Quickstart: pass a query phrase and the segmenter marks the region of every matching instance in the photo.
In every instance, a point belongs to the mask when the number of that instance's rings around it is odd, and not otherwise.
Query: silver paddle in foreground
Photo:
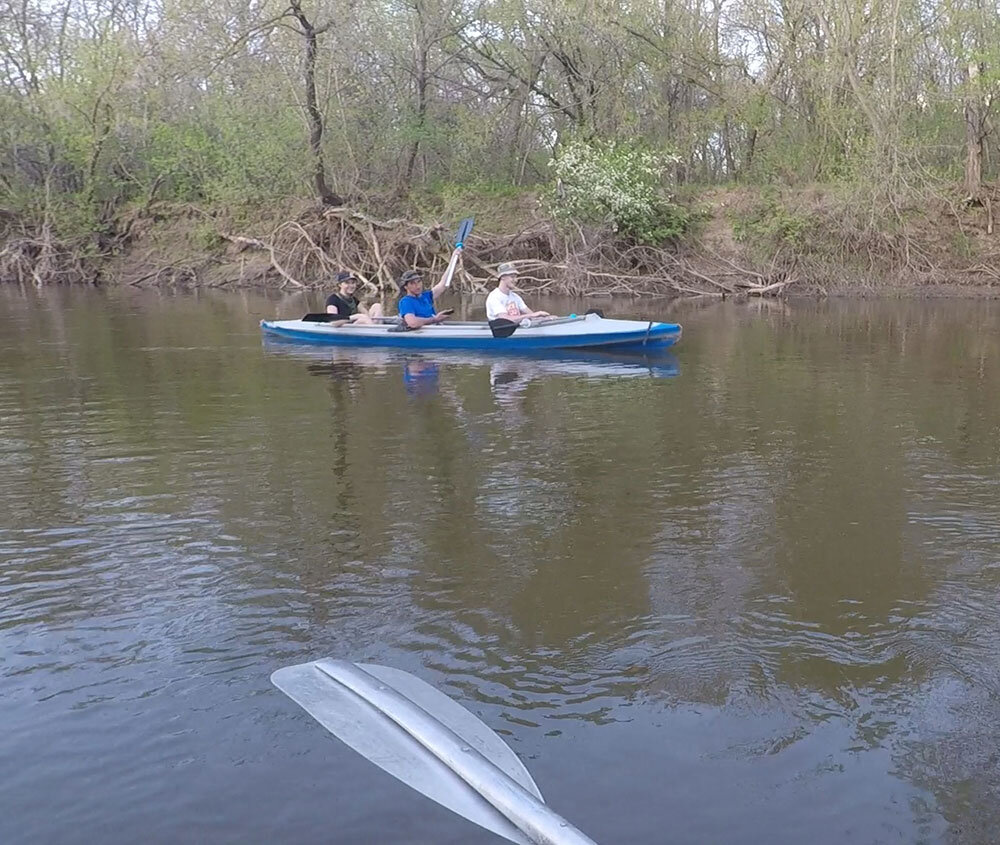
[[[425,682],[401,670],[374,664],[358,664],[342,660],[325,659],[278,669],[271,676],[271,682],[352,749],[415,790],[469,820],[519,845],[592,845],[596,843],[546,806],[540,792],[524,765],[500,737],[466,709]]]

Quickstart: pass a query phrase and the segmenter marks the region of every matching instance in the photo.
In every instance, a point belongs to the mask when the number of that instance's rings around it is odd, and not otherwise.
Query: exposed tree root
[[[76,283],[93,281],[93,277],[88,277],[85,267],[76,250],[56,239],[48,223],[44,223],[34,232],[24,232],[7,236],[0,251],[0,280],[39,286],[56,283]]]
[[[514,233],[500,234],[474,229],[452,284],[459,292],[483,294],[494,285],[499,262],[512,261],[520,270],[520,287],[530,292],[578,295],[673,296],[712,298],[783,296],[791,292],[817,294],[886,289],[1000,289],[1000,250],[977,231],[989,229],[990,220],[974,221],[985,212],[957,196],[939,203],[939,213],[920,219],[908,208],[896,215],[919,222],[882,230],[872,223],[868,212],[853,211],[824,197],[803,196],[794,212],[813,221],[816,231],[808,244],[778,246],[772,253],[734,240],[730,223],[720,215],[713,226],[674,249],[624,244],[606,230],[559,231],[550,221],[536,220]],[[419,266],[432,282],[446,267],[452,248],[453,226],[423,224],[400,218],[380,219],[352,208],[311,206],[286,209],[286,220],[249,231],[226,221],[226,211],[211,212],[186,204],[151,202],[119,221],[114,247],[95,253],[93,240],[59,241],[46,219],[31,227],[9,212],[0,211],[0,280],[36,285],[106,281],[129,285],[226,288],[267,287],[296,290],[330,287],[333,275],[349,269],[363,281],[362,296],[376,298],[396,290],[395,281],[404,270]],[[977,249],[966,256],[957,255],[952,241],[968,242]]]
[[[669,249],[619,245],[605,232],[567,238],[545,222],[535,223],[510,236],[473,231],[454,281],[456,289],[484,293],[492,284],[497,264],[506,260],[518,266],[522,289],[574,295],[670,295],[677,296],[778,295],[797,280],[789,268],[775,261],[765,272],[740,266],[724,258],[689,257]],[[356,273],[372,296],[395,288],[395,281],[404,270],[419,267],[431,277],[445,270],[452,248],[450,231],[441,225],[424,225],[402,219],[378,220],[350,208],[332,208],[280,224],[265,238],[222,232],[235,254],[251,249],[265,252],[280,288],[304,288],[329,285],[331,277],[341,269]]]

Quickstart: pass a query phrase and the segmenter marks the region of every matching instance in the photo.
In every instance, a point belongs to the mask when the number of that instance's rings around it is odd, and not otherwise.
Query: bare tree
[[[318,197],[323,204],[329,206],[342,206],[345,200],[330,189],[327,180],[323,149],[324,120],[318,105],[315,80],[317,63],[318,37],[331,28],[329,22],[319,26],[310,21],[302,9],[300,0],[291,0],[289,14],[296,19],[299,25],[298,33],[304,38],[305,50],[303,61],[303,68],[305,91],[305,107],[309,123],[309,143],[313,158],[313,182]]]

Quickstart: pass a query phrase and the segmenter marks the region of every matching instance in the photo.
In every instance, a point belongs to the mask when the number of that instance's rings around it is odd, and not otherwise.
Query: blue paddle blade
[[[470,217],[461,221],[456,238],[456,247],[462,247],[472,230],[474,222],[474,218]]]

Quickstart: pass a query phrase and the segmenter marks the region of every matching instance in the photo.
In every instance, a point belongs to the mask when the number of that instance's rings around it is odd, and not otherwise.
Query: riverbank
[[[751,296],[1000,296],[1000,249],[993,231],[991,200],[973,204],[956,193],[903,208],[825,186],[797,190],[750,187],[689,190],[680,198],[691,217],[688,231],[677,241],[660,248],[623,243],[607,231],[577,226],[567,230],[542,214],[533,193],[428,195],[404,210],[372,202],[371,208],[325,208],[307,200],[289,199],[261,208],[213,208],[153,201],[124,213],[111,230],[86,237],[60,237],[52,223],[32,224],[8,214],[0,215],[0,279],[28,284],[70,283],[217,288],[257,287],[300,290],[324,286],[335,271],[347,266],[367,279],[369,296],[394,289],[394,279],[404,267],[421,266],[434,273],[446,265],[456,220],[471,213],[477,222],[455,285],[466,293],[488,290],[498,261],[517,261],[526,291],[574,295]]]

